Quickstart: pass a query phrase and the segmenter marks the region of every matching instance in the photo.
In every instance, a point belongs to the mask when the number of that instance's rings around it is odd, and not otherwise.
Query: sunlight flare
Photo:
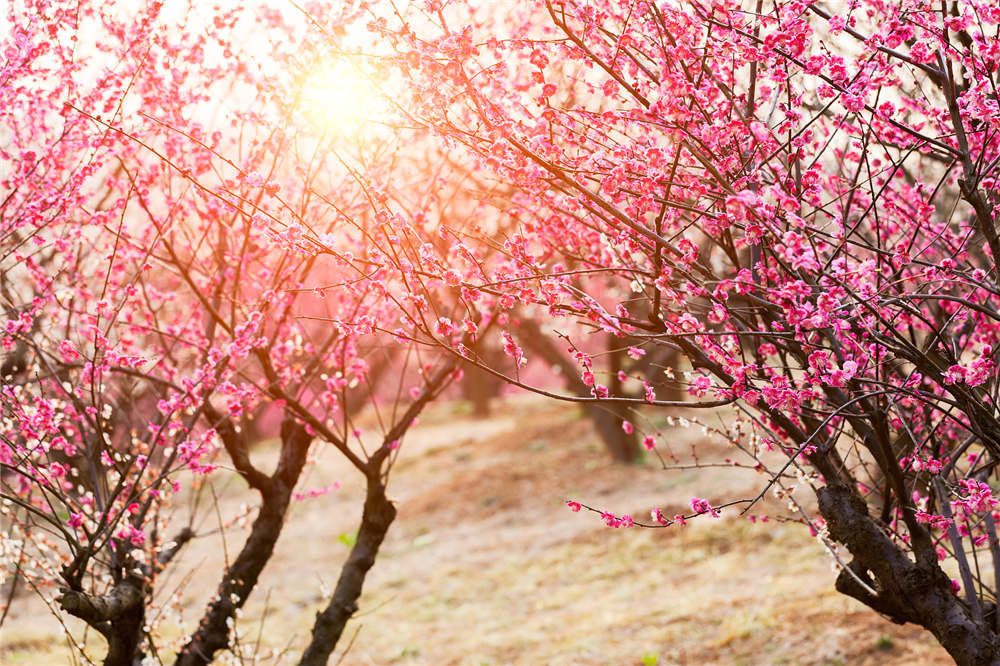
[[[338,60],[319,67],[304,78],[300,91],[299,108],[310,125],[323,132],[335,134],[356,133],[362,125],[376,119],[385,113],[385,105],[376,86],[356,64],[342,60]]]

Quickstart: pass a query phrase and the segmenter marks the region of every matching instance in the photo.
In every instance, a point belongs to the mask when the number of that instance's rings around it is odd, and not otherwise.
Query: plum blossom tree
[[[608,525],[666,527],[731,509],[747,512],[771,491],[828,547],[839,569],[836,587],[890,619],[924,626],[960,664],[1000,663],[1000,550],[994,489],[1000,452],[996,176],[1000,160],[997,87],[1000,9],[985,0],[821,3],[800,0],[540,1],[510,7],[433,0],[401,6],[371,2],[248,11],[32,1],[9,6],[0,80],[0,293],[5,311],[0,476],[4,532],[0,549],[6,568],[108,640],[107,665],[165,658],[154,620],[156,578],[196,533],[177,517],[185,487],[208,483],[223,465],[236,470],[261,503],[247,542],[226,570],[197,628],[176,647],[178,664],[206,663],[235,642],[234,625],[273,548],[311,446],[332,445],[363,474],[368,489],[358,538],[328,605],[318,615],[301,663],[325,663],[353,609],[395,511],[384,490],[401,438],[422,408],[453,379],[461,363],[473,363],[513,384],[617,414],[622,431],[657,449],[640,410],[674,407],[735,409],[715,433],[764,478],[759,496],[693,500],[688,515],[653,513],[648,524],[604,511]],[[378,74],[409,84],[388,105],[406,124],[349,155],[342,139],[302,130],[300,104],[312,70],[350,50],[348,26],[367,20]],[[432,130],[448,158],[504,189],[501,221],[476,201],[459,214],[441,196],[462,179],[412,161],[396,139]],[[524,367],[545,334],[578,376],[565,394],[534,380]],[[390,346],[411,343],[412,369],[394,374],[414,387],[387,399],[376,387]],[[266,432],[269,417],[280,442],[279,466],[270,474],[255,465],[246,426]],[[374,447],[355,432],[359,405],[386,408]],[[504,364],[489,363],[477,343],[489,333],[505,352]],[[248,45],[268,44],[266,58]]]
[[[502,259],[487,267],[475,260],[476,238],[456,239],[439,261],[450,261],[453,285],[471,309],[484,300],[543,319],[531,333],[562,333],[552,341],[572,356],[590,395],[556,397],[601,405],[667,407],[665,381],[680,381],[690,395],[687,407],[733,406],[735,413],[717,432],[765,480],[757,497],[693,499],[691,514],[670,519],[655,509],[650,527],[668,526],[727,507],[746,513],[768,492],[775,492],[830,550],[839,569],[836,588],[895,622],[924,626],[960,664],[1000,663],[1000,555],[996,487],[1000,445],[996,359],[1000,318],[998,215],[1000,8],[982,0],[851,2],[692,0],[681,2],[544,0],[504,10],[475,3],[429,3],[421,12],[389,14],[378,24],[414,85],[411,116],[514,189]],[[598,372],[587,331],[618,337],[621,351],[638,355],[673,350],[686,359],[687,370],[672,376]],[[510,321],[499,322],[509,364],[491,368],[512,383],[553,395],[552,389],[518,374],[531,348]],[[476,360],[459,342],[424,328],[422,340]],[[611,526],[639,524],[630,517],[604,514]]]
[[[364,476],[366,492],[358,535],[327,604],[318,614],[300,663],[325,664],[356,607],[362,585],[396,512],[385,491],[404,436],[421,411],[456,378],[460,362],[439,352],[405,348],[410,319],[400,320],[395,304],[413,291],[389,265],[376,238],[392,235],[394,190],[420,197],[413,173],[393,167],[401,145],[391,136],[368,136],[362,150],[345,132],[333,138],[301,118],[302,64],[324,62],[304,36],[312,29],[298,12],[224,10],[144,4],[26,2],[9,7],[10,32],[0,45],[0,293],[6,313],[0,422],[1,571],[39,592],[59,618],[73,616],[106,639],[105,665],[149,663],[204,664],[236,646],[239,614],[270,559],[312,448],[332,446]],[[164,638],[158,626],[172,600],[156,587],[159,578],[198,532],[193,497],[226,470],[235,470],[259,505],[245,542],[219,576],[218,588],[196,626],[178,642]],[[336,7],[314,8],[309,18],[343,35],[359,7],[340,2]],[[277,467],[265,471],[251,449],[250,431],[279,440]],[[94,663],[78,631],[68,626],[72,646],[86,663]],[[380,427],[363,434],[356,417],[373,409]],[[245,48],[256,40],[271,43],[267,61]]]

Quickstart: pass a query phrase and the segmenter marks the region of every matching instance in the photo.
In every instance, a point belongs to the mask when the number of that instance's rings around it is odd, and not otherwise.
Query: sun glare
[[[299,107],[308,123],[325,133],[340,134],[357,132],[364,123],[378,119],[384,109],[378,90],[358,69],[347,62],[339,61],[322,67],[307,76],[301,88]]]

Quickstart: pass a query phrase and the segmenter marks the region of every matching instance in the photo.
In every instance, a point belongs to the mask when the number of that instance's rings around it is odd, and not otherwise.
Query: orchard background
[[[997,353],[1000,9],[988,2],[669,2],[633,1],[344,3],[38,2],[7,7],[0,73],[0,296],[5,312],[0,397],[0,560],[4,659],[101,664],[301,663],[886,663],[1000,664],[1000,557],[995,490],[1000,448]]]

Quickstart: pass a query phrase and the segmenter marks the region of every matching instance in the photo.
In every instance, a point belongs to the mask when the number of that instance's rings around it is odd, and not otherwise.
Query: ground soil
[[[331,662],[345,665],[562,665],[683,664],[924,665],[949,663],[947,656],[922,629],[894,625],[833,590],[832,560],[802,526],[791,523],[753,524],[745,518],[700,519],[681,529],[607,529],[594,513],[568,511],[567,498],[644,520],[655,505],[671,516],[696,495],[714,501],[756,495],[762,479],[751,471],[722,467],[665,471],[655,456],[636,466],[612,465],[589,426],[573,406],[523,399],[502,405],[490,419],[472,419],[461,404],[440,406],[426,416],[405,441],[389,487],[400,513],[366,586],[360,608]],[[295,663],[315,613],[335,581],[360,513],[361,479],[331,450],[318,450],[302,490],[340,483],[338,491],[295,504],[281,543],[239,625],[242,658],[232,663],[260,664]],[[192,628],[216,586],[221,565],[243,542],[239,524],[220,530],[210,522],[198,523],[199,537],[158,585],[161,598],[175,601],[158,620],[161,634],[179,638]],[[72,664],[62,629],[37,597],[19,597],[0,635],[0,664]],[[702,460],[725,458],[727,452],[694,427],[664,429],[661,447],[687,465],[692,444],[703,448]],[[239,512],[247,497],[235,475],[223,472],[212,483],[222,521]],[[71,627],[96,660],[101,656],[100,640]],[[772,499],[754,511],[778,517],[787,510]],[[273,459],[274,451],[266,445],[254,452],[257,460]]]

